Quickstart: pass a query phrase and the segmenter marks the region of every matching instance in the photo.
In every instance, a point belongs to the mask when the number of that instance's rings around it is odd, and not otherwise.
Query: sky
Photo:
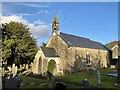
[[[58,16],[59,24],[59,28],[60,32],[62,32],[78,36],[88,38],[94,41],[100,42],[100,43],[104,44],[108,43],[112,41],[118,40],[118,3],[116,2],[3,2],[2,5],[2,23],[8,23],[11,21],[15,21],[20,22],[26,25],[31,29],[29,30],[32,35],[32,37],[36,39],[37,41],[38,46],[40,46],[42,42],[46,42],[47,43],[51,35],[52,30],[52,26],[51,26],[54,16]]]

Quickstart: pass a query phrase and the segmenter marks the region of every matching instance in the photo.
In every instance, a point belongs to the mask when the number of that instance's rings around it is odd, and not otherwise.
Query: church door
[[[56,69],[56,63],[53,59],[49,61],[48,64],[48,68],[47,68],[49,72],[53,74]]]

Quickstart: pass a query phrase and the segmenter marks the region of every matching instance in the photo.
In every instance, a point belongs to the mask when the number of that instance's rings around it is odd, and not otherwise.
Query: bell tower
[[[54,32],[58,33],[59,29],[59,25],[58,18],[57,16],[54,16],[54,19],[52,23],[52,34]]]

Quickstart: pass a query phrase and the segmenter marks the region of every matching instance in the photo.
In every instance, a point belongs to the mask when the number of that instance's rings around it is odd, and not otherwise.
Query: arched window
[[[86,54],[86,64],[91,64],[90,61],[90,55],[88,51]]]

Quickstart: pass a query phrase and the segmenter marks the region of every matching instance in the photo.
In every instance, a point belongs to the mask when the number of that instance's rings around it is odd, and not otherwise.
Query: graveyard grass
[[[26,85],[23,86],[19,88],[21,88],[21,89],[22,90],[22,88],[39,88],[43,88],[46,81],[41,79],[36,78],[23,75],[20,75],[20,77],[25,83],[26,81]]]
[[[99,70],[101,74],[102,80],[101,79],[101,84],[99,87],[97,84],[97,80],[96,73],[93,74],[95,75],[89,75],[88,72],[81,72],[69,74],[64,75],[66,76],[60,76],[55,78],[65,81],[74,82],[79,82],[85,79],[85,78],[89,80],[88,81],[91,83],[89,84],[95,86],[93,87],[104,88],[110,88],[114,90],[115,88],[115,90],[119,88],[117,87],[115,87],[114,84],[116,80],[116,77],[108,77],[107,74],[110,73],[117,72],[115,71],[117,70],[108,68],[106,69],[99,69]],[[21,75],[20,77],[24,80],[26,80],[28,82],[27,85],[26,85],[20,88],[42,88],[45,86],[43,85],[42,87],[42,83],[43,84],[47,81],[40,79],[27,76]],[[72,84],[67,84],[67,88],[79,88],[78,86],[70,85]],[[31,85],[32,82],[34,82],[34,85]]]
[[[118,87],[114,86],[116,79],[116,77],[110,77],[106,75],[109,73],[113,73],[117,71],[114,69],[106,68],[108,69],[97,69],[100,71],[101,75],[101,84],[99,87],[97,84],[97,76],[95,72],[93,75],[89,75],[89,73],[87,72],[80,72],[72,74],[68,74],[64,76],[60,76],[59,79],[72,82],[79,82],[85,79],[85,78],[89,81],[90,85],[91,85],[98,88],[110,88],[114,90],[114,89],[118,89]]]

